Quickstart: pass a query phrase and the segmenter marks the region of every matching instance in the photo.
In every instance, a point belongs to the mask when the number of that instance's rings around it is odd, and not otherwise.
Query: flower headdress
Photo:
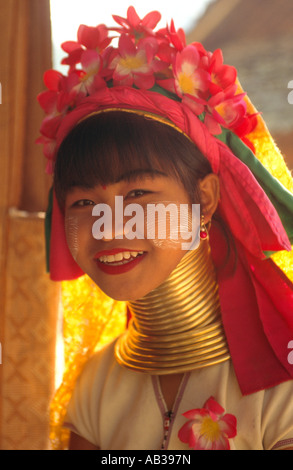
[[[48,160],[47,171],[52,173],[59,145],[77,123],[91,114],[111,109],[139,112],[172,125],[190,138],[209,161],[213,171],[219,175],[221,192],[220,211],[234,238],[238,256],[233,276],[225,271],[218,270],[219,290],[223,323],[233,363],[241,390],[245,395],[293,378],[293,366],[289,363],[287,346],[293,337],[293,289],[292,254],[288,255],[284,250],[290,251],[293,240],[293,185],[292,178],[261,117],[254,108],[240,86],[235,68],[224,64],[221,51],[207,52],[201,43],[186,44],[183,29],[176,30],[173,22],[165,28],[154,31],[161,14],[152,11],[141,20],[133,8],[129,7],[126,18],[113,17],[119,26],[115,28],[79,26],[77,41],[66,42],[61,46],[68,56],[61,63],[68,65],[68,75],[52,70],[45,72],[44,81],[48,89],[39,95],[39,102],[46,114],[41,127],[41,137],[37,140],[44,145],[44,154]],[[55,199],[47,214],[48,242],[50,246],[50,270],[52,279],[59,280],[75,279],[83,274],[71,256],[66,243],[63,216]],[[223,255],[222,239],[212,225],[210,241],[215,263]],[[117,48],[111,44],[119,35]],[[80,347],[84,361],[85,344]],[[69,394],[67,377],[65,396]],[[95,329],[90,321],[90,331]]]
[[[153,31],[161,17],[158,12],[151,12],[141,20],[132,6],[127,11],[127,20],[118,16],[112,16],[121,28],[107,28],[102,24],[95,27],[80,25],[76,41],[63,42],[62,48],[68,55],[61,63],[70,67],[66,76],[55,70],[48,70],[44,76],[44,82],[48,90],[38,95],[39,102],[46,114],[40,130],[42,135],[38,142],[44,144],[44,152],[48,160],[47,171],[51,174],[56,153],[56,135],[64,117],[82,103],[84,99],[106,88],[124,86],[161,93],[188,106],[204,123],[212,135],[222,134],[222,127],[230,129],[250,146],[253,144],[245,137],[257,126],[256,114],[248,111],[243,93],[237,83],[237,73],[234,67],[223,64],[223,57],[220,48],[210,54],[199,42],[187,46],[183,29],[176,31],[173,20],[168,28]],[[118,32],[119,39],[117,48],[111,45]],[[110,32],[114,33],[114,37],[109,37]]]

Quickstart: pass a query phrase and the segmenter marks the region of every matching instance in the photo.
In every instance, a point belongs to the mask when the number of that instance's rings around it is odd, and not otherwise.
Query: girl
[[[68,56],[64,62],[70,66],[67,77],[53,71],[46,72],[45,82],[49,90],[40,95],[39,101],[47,113],[41,129],[45,152],[54,175],[54,199],[52,221],[50,268],[52,279],[72,279],[86,273],[108,297],[127,302],[129,322],[126,331],[96,353],[86,364],[76,383],[64,424],[71,429],[70,449],[258,449],[289,448],[293,441],[292,365],[288,359],[288,346],[293,338],[293,286],[289,279],[290,263],[283,250],[291,251],[293,195],[279,184],[254,156],[264,151],[260,143],[269,145],[268,132],[240,89],[234,68],[223,64],[221,52],[208,53],[198,42],[186,47],[184,32],[175,30],[174,25],[154,33],[160,15],[154,11],[141,20],[130,6],[126,19],[114,17],[121,27],[118,48],[111,47],[106,27],[80,27],[77,42],[62,45]],[[183,250],[184,232],[176,240],[170,216],[166,221],[166,237],[158,237],[158,219],[152,222],[154,236],[148,237],[149,219],[136,237],[128,231],[132,204],[139,205],[145,215],[150,206],[190,209],[185,215],[189,234],[192,226],[192,206],[200,203],[199,243]],[[94,213],[99,204],[109,207],[113,223],[122,217],[123,223],[118,232],[104,223],[102,240],[93,236]],[[279,250],[282,254],[282,270],[270,256]],[[116,197],[122,198],[122,206],[115,205]],[[289,173],[285,170],[286,178],[292,183]]]

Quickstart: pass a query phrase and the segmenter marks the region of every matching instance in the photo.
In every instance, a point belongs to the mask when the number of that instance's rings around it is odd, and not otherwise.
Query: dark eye
[[[127,194],[126,198],[138,198],[150,193],[150,191],[140,189],[136,189],[131,191]]]
[[[92,205],[96,205],[95,204],[92,200],[86,199],[81,199],[73,203],[73,207],[83,207]]]

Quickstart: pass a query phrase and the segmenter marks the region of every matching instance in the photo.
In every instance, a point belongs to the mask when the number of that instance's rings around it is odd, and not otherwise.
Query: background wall
[[[51,44],[49,0],[0,0],[0,80],[2,87],[2,102],[0,107],[0,324],[1,359],[0,370],[0,448],[6,450],[40,450],[48,448],[48,409],[55,385],[55,349],[57,308],[59,297],[59,287],[49,281],[44,262],[43,212],[47,204],[47,195],[51,182],[45,174],[45,163],[41,147],[35,144],[42,116],[35,96],[44,89],[42,81],[43,71],[51,66]]]

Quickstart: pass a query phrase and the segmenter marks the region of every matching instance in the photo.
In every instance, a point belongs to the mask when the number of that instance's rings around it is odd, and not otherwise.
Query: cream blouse
[[[221,364],[186,373],[179,388],[167,437],[164,441],[164,418],[167,410],[160,388],[158,377],[129,370],[119,365],[114,358],[114,341],[98,352],[89,360],[77,382],[66,416],[65,425],[102,450],[160,450],[164,442],[164,448],[170,450],[190,450],[187,445],[179,440],[178,431],[186,421],[183,413],[192,409],[201,408],[211,395],[227,412],[237,417],[237,436],[229,442],[233,450],[267,450],[293,446],[293,381],[288,381],[273,388],[246,396],[242,396],[231,361],[227,361]]]

